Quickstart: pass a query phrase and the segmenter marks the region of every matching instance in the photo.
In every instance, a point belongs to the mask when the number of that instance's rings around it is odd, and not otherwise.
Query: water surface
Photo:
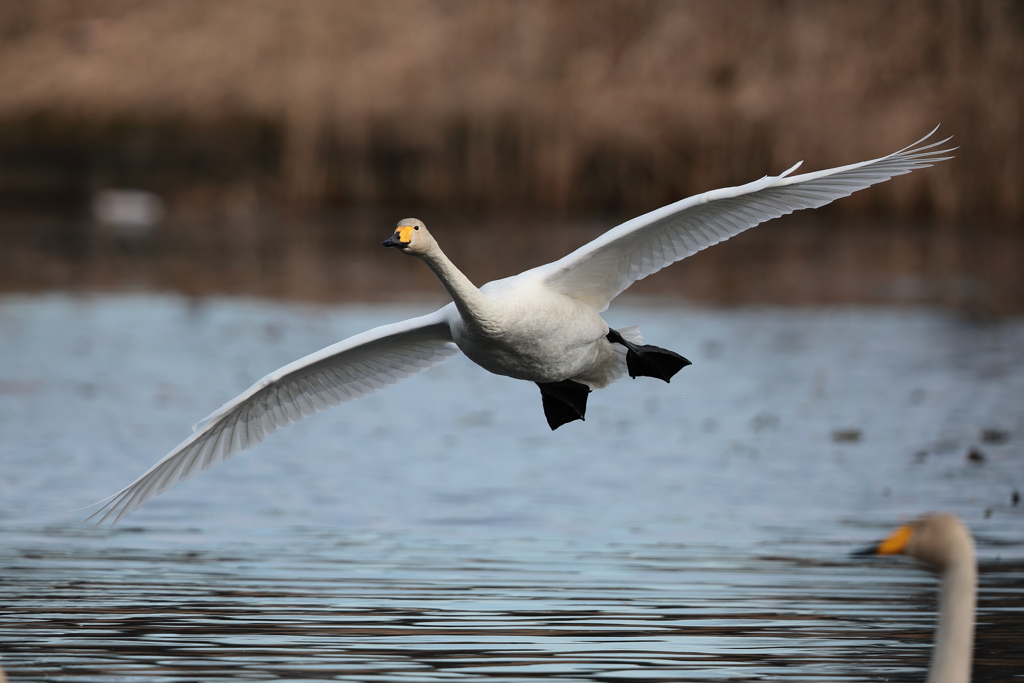
[[[608,313],[614,325],[641,324],[649,342],[675,349],[695,362],[668,385],[650,379],[624,380],[591,396],[587,421],[548,431],[535,386],[486,374],[460,357],[378,394],[293,425],[257,447],[161,495],[111,529],[79,524],[85,513],[68,512],[115,492],[186,436],[191,424],[271,370],[347,335],[425,311],[410,307],[311,306],[236,299],[45,295],[0,298],[0,657],[12,680],[329,680],[380,681],[651,680],[923,680],[934,617],[934,579],[907,560],[855,561],[847,553],[915,514],[940,508],[960,513],[976,534],[982,567],[976,681],[1024,679],[1024,508],[1012,500],[1024,487],[1024,319],[977,323],[942,311],[888,309],[698,309],[628,301]]]

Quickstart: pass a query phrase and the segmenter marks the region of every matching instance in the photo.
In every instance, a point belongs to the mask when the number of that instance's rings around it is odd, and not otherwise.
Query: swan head
[[[422,256],[432,249],[434,245],[434,241],[423,222],[414,218],[407,218],[398,222],[394,234],[383,243],[383,247],[394,247],[405,253],[418,256]]]
[[[925,562],[940,573],[958,562],[967,559],[973,562],[974,552],[973,540],[967,528],[961,520],[954,515],[946,513],[931,513],[898,528],[883,540],[855,553],[857,555],[884,555],[903,554]]]

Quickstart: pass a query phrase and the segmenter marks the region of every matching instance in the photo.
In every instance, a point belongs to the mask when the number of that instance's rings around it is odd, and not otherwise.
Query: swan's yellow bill
[[[399,239],[403,244],[407,244],[411,242],[411,234],[414,229],[414,226],[402,225],[404,226],[399,226],[396,230],[396,234],[398,235]]]
[[[896,529],[890,536],[885,539],[877,546],[876,553],[880,555],[899,554],[904,552],[913,533],[913,528],[909,525],[905,525]]]

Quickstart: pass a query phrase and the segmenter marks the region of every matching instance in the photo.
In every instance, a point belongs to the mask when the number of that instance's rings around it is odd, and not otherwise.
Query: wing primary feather
[[[325,348],[269,374],[235,399],[225,404],[199,422],[191,435],[130,485],[100,503],[100,507],[86,519],[101,524],[109,521],[114,524],[149,499],[174,485],[258,443],[282,427],[333,406],[373,392],[430,367],[458,352],[451,338],[446,309],[423,316],[377,328]]]
[[[351,376],[347,371],[340,369],[334,369],[333,373],[337,378],[339,383],[338,385],[341,391],[344,393],[346,402],[354,400],[360,397],[353,390],[351,384]]]
[[[261,422],[258,414],[259,408],[259,402],[255,402],[247,407],[246,414],[246,419],[244,420],[245,430],[245,444],[252,443],[258,443],[261,439],[259,433]],[[244,444],[239,450],[244,449]]]
[[[167,466],[168,464],[164,463],[154,471],[154,474],[151,478],[153,482],[153,488],[158,491],[163,489],[167,485],[166,483],[175,468]]]
[[[264,425],[264,430],[270,433],[276,431],[278,423],[281,419],[282,409],[280,405],[280,401],[275,392],[264,392],[263,394],[266,406],[265,421],[260,420]]]
[[[194,460],[189,472],[190,477],[203,471],[212,464],[217,461],[219,453],[223,452],[225,445],[231,438],[231,429],[230,424],[232,420],[233,414],[230,414],[221,424],[221,426],[211,444],[210,448],[205,450],[201,455]]]
[[[310,389],[308,397],[317,412],[329,409],[334,406],[326,399],[330,396],[326,388],[319,375],[310,375],[307,379]]]
[[[696,227],[695,223],[687,221],[689,229],[679,235],[688,255],[694,253],[700,250],[700,248],[695,239],[692,230]]]
[[[209,459],[202,464],[200,471],[204,471],[210,467],[223,461],[241,449],[236,447],[236,443],[240,442],[242,429],[240,427],[240,423],[242,415],[242,410],[236,410],[231,415],[223,433],[222,437],[218,439],[217,446]]]
[[[308,377],[302,377],[292,388],[291,395],[302,418],[308,417],[319,411],[314,403],[314,394],[311,388]]]
[[[249,444],[253,444],[261,442],[268,434],[265,420],[271,419],[269,418],[265,397],[254,403],[252,410],[253,419],[249,421],[251,426],[249,433]]]
[[[217,423],[210,432],[207,432],[207,436],[197,450],[186,451],[187,454],[185,463],[175,478],[179,481],[183,481],[190,478],[198,471],[197,466],[207,455],[211,451],[215,448],[216,442],[224,432],[220,423]]]
[[[245,449],[247,441],[248,429],[247,410],[238,410],[236,414],[231,430],[231,437],[227,444],[227,449],[217,461],[218,463],[231,457],[233,454]]]
[[[873,160],[797,175],[798,163],[777,176],[768,176],[741,186],[714,190],[676,202],[623,223],[559,260],[533,270],[548,287],[591,304],[600,311],[605,310],[612,299],[634,282],[678,260],[731,237],[764,221],[807,208],[816,208],[875,184],[951,158],[952,149],[943,147],[951,138],[926,143],[937,131],[937,127],[927,135],[897,152]],[[666,235],[672,247],[665,246]]]
[[[653,250],[651,240],[646,240],[641,243],[639,251],[639,256],[638,269],[641,274],[640,277],[644,277],[647,273],[651,272],[654,260]]]
[[[126,491],[124,499],[119,504],[120,510],[117,512],[115,522],[121,518],[128,512],[137,508],[148,493],[151,489],[151,486],[146,485],[138,487],[135,491]]]
[[[671,263],[678,260],[677,252],[674,241],[669,233],[662,233],[659,241],[661,246],[662,260]]]
[[[288,384],[283,386],[279,390],[280,398],[282,398],[281,405],[288,418],[288,424],[296,422],[300,420],[304,417],[300,408],[297,404],[297,398],[300,393],[293,384]]]

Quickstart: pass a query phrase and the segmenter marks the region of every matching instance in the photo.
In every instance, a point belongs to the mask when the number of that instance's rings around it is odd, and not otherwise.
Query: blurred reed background
[[[619,221],[691,194],[780,172],[802,158],[810,171],[876,157],[911,143],[939,123],[959,147],[955,160],[844,199],[827,209],[779,220],[694,257],[630,291],[711,304],[925,303],[958,306],[979,314],[1020,313],[1024,300],[1024,4],[1013,0],[777,1],[677,2],[654,0],[390,0],[381,3],[320,0],[4,0],[0,10],[0,291],[136,288],[332,300],[440,298],[441,289],[423,266],[378,248],[397,219],[413,214],[427,221],[458,265],[479,282],[554,259]]]

